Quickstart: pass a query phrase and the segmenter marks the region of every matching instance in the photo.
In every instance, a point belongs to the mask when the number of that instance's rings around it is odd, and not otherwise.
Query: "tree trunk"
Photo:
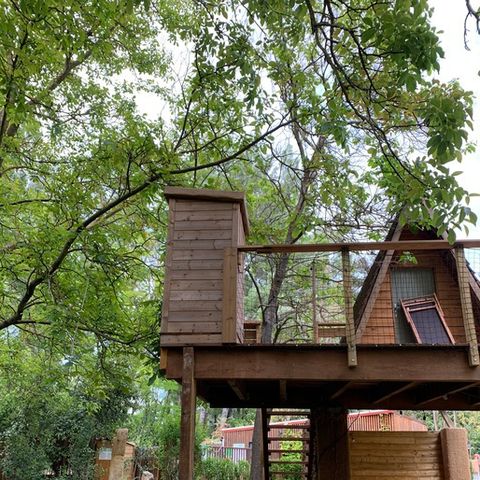
[[[264,470],[263,463],[264,457],[262,435],[262,427],[261,410],[257,408],[255,417],[254,430],[252,440],[252,454],[251,461],[250,480],[264,480]]]
[[[266,308],[263,313],[263,320],[261,340],[262,344],[272,344],[274,328],[277,322],[278,301],[282,286],[286,276],[290,255],[286,253],[280,255],[275,267],[275,271],[270,289]],[[292,219],[288,227],[283,244],[294,244],[301,238],[303,231],[294,235],[294,231],[297,230],[298,224],[305,209],[308,192],[316,177],[316,171],[308,166],[309,160],[305,157],[304,150],[298,129],[293,128],[293,132],[298,144],[304,166],[300,187],[299,194]],[[262,453],[263,449],[262,436],[261,411],[257,409],[252,442],[252,459],[250,480],[263,480],[264,476],[263,463],[263,457]],[[320,137],[316,149],[313,154],[311,160],[323,149],[324,143],[323,137]]]
[[[218,424],[218,430],[220,431],[224,428],[227,422],[229,416],[230,410],[229,408],[222,408],[222,409]]]

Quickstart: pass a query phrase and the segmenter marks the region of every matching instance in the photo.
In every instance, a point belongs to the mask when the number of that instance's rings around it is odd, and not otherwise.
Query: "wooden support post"
[[[351,271],[350,254],[348,248],[343,248],[342,253],[343,281],[344,291],[345,312],[346,322],[346,338],[348,350],[348,363],[349,367],[353,367],[357,365],[357,357],[354,318],[353,305],[352,282]]]
[[[313,344],[317,344],[319,340],[318,335],[318,330],[317,307],[317,292],[316,269],[316,265],[314,260],[312,266],[312,311],[313,333]]]
[[[112,459],[111,457],[108,480],[125,480],[130,477],[127,470],[132,470],[128,466],[125,460],[126,447],[128,438],[128,429],[118,429],[115,436],[112,440]]]
[[[262,408],[261,411],[262,435],[262,454],[264,469],[263,473],[264,475],[264,480],[270,480],[269,466],[270,468],[269,459],[269,448],[268,433],[269,417],[266,408]]]
[[[181,405],[181,423],[180,446],[179,475],[179,480],[193,480],[194,470],[194,455],[195,433],[196,395],[196,382],[194,374],[194,349],[186,346],[183,350],[183,367],[182,382]]]
[[[233,247],[225,248],[223,270],[223,296],[222,319],[222,343],[236,343],[237,302],[237,281],[238,271],[237,248]]]
[[[311,480],[350,480],[350,463],[349,446],[348,423],[348,415],[347,411],[341,408],[313,408],[311,414],[311,434],[310,455],[312,456],[311,467]]]
[[[463,246],[455,246],[455,253],[458,279],[463,319],[466,339],[469,345],[469,360],[470,366],[478,366],[480,362],[478,344],[475,326],[470,290],[469,273],[467,265]]]

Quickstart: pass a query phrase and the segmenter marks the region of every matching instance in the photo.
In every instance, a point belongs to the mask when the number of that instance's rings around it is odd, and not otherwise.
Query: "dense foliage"
[[[467,137],[472,115],[472,97],[457,83],[443,84],[435,79],[442,52],[427,0],[372,1],[308,0],[179,1],[175,0],[10,0],[0,4],[0,385],[0,432],[3,469],[15,480],[22,465],[22,480],[38,479],[39,469],[50,468],[68,451],[70,466],[91,455],[90,442],[125,422],[127,410],[144,413],[129,419],[134,434],[150,445],[165,432],[149,418],[164,418],[157,408],[144,403],[147,380],[155,381],[167,217],[162,191],[167,184],[246,190],[252,216],[252,241],[287,241],[378,235],[388,215],[404,204],[403,217],[434,225],[442,233],[447,225],[476,220],[468,205],[468,195],[457,182],[456,163],[469,148]],[[154,107],[147,114],[138,107],[144,98]],[[21,454],[12,456],[14,444]]]
[[[226,459],[215,459],[213,458],[202,461],[197,476],[198,480],[248,480],[250,471],[248,462],[242,461],[235,463]]]

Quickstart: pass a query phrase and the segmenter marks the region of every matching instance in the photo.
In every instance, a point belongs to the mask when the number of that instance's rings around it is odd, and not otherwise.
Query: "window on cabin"
[[[418,343],[433,344],[453,344],[454,340],[446,324],[442,310],[435,295],[431,296],[405,300],[401,300],[402,308],[408,323],[413,332]]]
[[[419,343],[406,317],[401,304],[401,300],[431,296],[435,294],[435,282],[433,269],[417,267],[400,267],[391,269],[392,289],[392,299],[394,311],[394,322],[396,343]]]

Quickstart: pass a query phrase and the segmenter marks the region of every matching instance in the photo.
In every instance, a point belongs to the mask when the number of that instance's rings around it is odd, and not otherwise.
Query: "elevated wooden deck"
[[[317,406],[366,409],[379,408],[418,410],[432,409],[445,410],[480,410],[480,370],[469,366],[467,361],[468,345],[444,346],[391,346],[358,345],[358,365],[351,369],[345,364],[347,346],[277,345],[246,345],[186,347],[194,362],[194,371],[198,395],[214,407],[272,407],[309,408]],[[184,348],[168,349],[166,365],[166,377],[182,382],[183,377]]]
[[[170,209],[166,278],[161,332],[162,364],[168,378],[184,381],[185,351],[194,364],[193,374],[199,394],[212,405],[245,407],[278,406],[299,407],[320,405],[350,408],[445,409],[480,409],[480,375],[477,331],[480,332],[480,286],[465,258],[465,249],[480,247],[480,240],[462,240],[451,246],[447,241],[396,230],[388,241],[332,244],[247,246],[244,241],[249,228],[244,196],[239,193],[169,188],[166,192]],[[260,345],[260,318],[246,320],[244,271],[245,255],[298,255],[312,254],[338,255],[334,268],[328,301],[316,297],[319,286],[312,266],[312,288],[311,311],[302,317],[310,324],[301,326],[300,330],[309,332],[307,338],[288,340],[288,344]],[[431,304],[429,321],[436,321],[435,327],[445,329],[446,344],[429,344],[424,336],[425,325],[409,317],[411,327],[416,333],[417,344],[401,343],[398,336],[394,307],[393,276],[400,267],[408,273],[432,271],[432,301],[419,304],[422,309]],[[354,299],[352,256],[365,251],[376,252],[376,258],[361,288]],[[333,309],[342,321],[334,323],[319,317],[318,311],[320,307]]]

